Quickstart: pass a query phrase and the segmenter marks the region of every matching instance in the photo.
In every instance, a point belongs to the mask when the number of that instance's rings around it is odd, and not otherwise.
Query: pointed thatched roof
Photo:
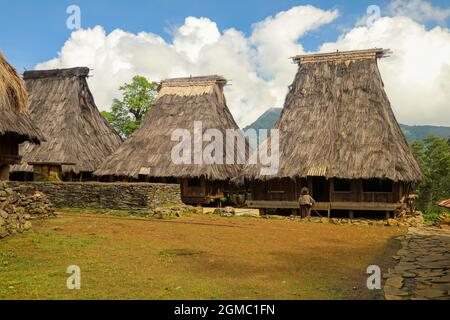
[[[276,177],[296,177],[319,176],[352,179],[365,179],[376,178],[410,182],[421,180],[421,172],[392,111],[377,64],[377,59],[387,55],[389,51],[378,49],[297,56],[293,59],[300,67],[287,96],[282,114],[273,129],[280,129],[280,168]],[[272,177],[259,176],[258,166],[247,166],[243,176],[265,179]]]
[[[14,134],[20,137],[19,141],[29,141],[33,143],[39,143],[45,139],[43,137],[39,131],[33,124],[27,112],[28,108],[28,99],[24,83],[15,70],[5,59],[2,52],[0,50],[0,135]]]
[[[116,150],[123,140],[100,114],[96,106],[86,80],[89,73],[89,68],[71,68],[71,69],[37,71],[28,71],[23,74],[30,101],[30,114],[32,118],[47,138],[47,142],[37,147],[27,143],[21,145],[22,163],[13,167],[13,172],[30,172],[33,168],[27,163],[75,163],[75,165],[63,165],[63,172],[93,172],[107,156]]]
[[[224,78],[217,76],[209,76],[207,77],[197,77],[163,80],[159,87],[159,91],[155,105],[146,115],[142,125],[115,153],[106,160],[95,174],[101,176],[107,175],[132,177],[137,178],[140,174],[152,177],[197,177],[204,176],[213,180],[224,180],[235,177],[242,167],[237,165],[222,165],[218,164],[208,165],[193,164],[179,165],[172,162],[171,155],[172,148],[179,143],[171,140],[172,132],[176,129],[187,129],[194,137],[194,121],[202,121],[203,132],[207,129],[217,129],[224,134],[227,129],[239,129],[226,104],[223,89],[227,82]]]

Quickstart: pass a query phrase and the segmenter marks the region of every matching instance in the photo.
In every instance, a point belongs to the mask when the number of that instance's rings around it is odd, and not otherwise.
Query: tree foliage
[[[416,202],[417,207],[426,213],[437,213],[445,210],[437,206],[437,202],[450,198],[450,141],[438,137],[430,136],[421,141],[417,141],[412,144],[412,149],[415,156],[418,161],[424,176],[423,180],[418,187],[419,198]]]
[[[143,120],[145,115],[154,105],[157,91],[157,83],[148,81],[145,77],[139,76],[135,76],[130,83],[126,83],[118,89],[122,92],[122,100],[114,99],[111,112],[102,112],[102,116],[111,124],[122,137],[127,138],[139,127]]]

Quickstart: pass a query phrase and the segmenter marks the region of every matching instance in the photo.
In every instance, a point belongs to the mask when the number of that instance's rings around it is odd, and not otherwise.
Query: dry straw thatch
[[[422,176],[419,166],[410,149],[392,111],[376,61],[390,52],[382,49],[298,56],[293,59],[300,67],[287,96],[282,114],[273,129],[280,129],[280,169],[275,177],[291,177],[323,176],[328,178],[363,179],[379,178],[396,181],[413,182],[420,181]],[[243,175],[249,178],[266,179],[275,178],[259,176],[258,166],[247,166]]]
[[[22,163],[13,167],[12,172],[31,172],[32,168],[28,163],[72,163],[76,165],[63,165],[63,173],[72,172],[77,174],[81,172],[93,172],[107,156],[116,150],[123,140],[100,114],[96,106],[86,80],[89,73],[89,68],[72,68],[57,70],[33,71],[25,72],[24,77],[30,101],[30,113],[31,117],[46,136],[48,141],[39,146],[34,146],[28,143],[21,145]]]
[[[152,177],[180,178],[204,176],[212,180],[226,180],[239,174],[242,166],[236,165],[216,164],[210,165],[190,164],[176,165],[171,158],[172,148],[179,143],[171,140],[171,135],[175,129],[188,129],[193,139],[194,133],[194,121],[201,121],[203,126],[203,132],[207,129],[218,129],[225,136],[226,129],[239,129],[226,104],[223,89],[227,82],[223,77],[215,76],[181,78],[162,81],[155,106],[146,115],[143,124],[128,140],[123,143],[115,153],[106,160],[95,174],[101,176],[124,176],[137,178],[141,175]]]
[[[24,83],[15,70],[5,59],[1,51],[0,52],[0,135],[13,134],[18,136],[20,142],[29,141],[33,143],[38,143],[44,139],[40,132],[33,124],[27,112],[28,108],[28,98]]]

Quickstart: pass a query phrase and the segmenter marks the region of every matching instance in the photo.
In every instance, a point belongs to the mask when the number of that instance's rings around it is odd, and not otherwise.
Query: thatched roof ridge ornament
[[[158,99],[166,95],[191,96],[201,95],[206,94],[211,94],[217,85],[221,90],[227,84],[227,80],[221,76],[215,75],[213,76],[190,77],[184,78],[176,78],[163,80],[160,84],[158,88],[158,94],[157,99]]]
[[[203,85],[207,85],[216,84],[224,86],[227,84],[227,80],[223,77],[218,75],[211,75],[213,76],[208,76],[186,77],[166,79],[161,82],[160,87],[169,86],[188,86]]]
[[[44,70],[40,70],[26,71],[23,77],[25,81],[28,80],[37,79],[54,78],[52,79],[59,78],[82,77],[88,77],[89,75],[90,69],[86,67],[76,67],[74,68],[62,69]]]
[[[300,55],[293,57],[293,61],[299,64],[312,63],[322,62],[343,61],[343,60],[352,61],[367,59],[379,59],[389,57],[392,51],[388,49],[375,48],[377,49],[360,50],[348,51],[339,51],[328,53],[321,53]]]

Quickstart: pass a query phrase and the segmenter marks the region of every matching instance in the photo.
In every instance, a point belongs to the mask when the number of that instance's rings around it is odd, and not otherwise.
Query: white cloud
[[[432,4],[426,1],[422,0],[394,0],[389,4],[388,9],[389,13],[395,16],[406,16],[411,18],[418,22],[424,23],[425,22],[436,22],[444,26],[446,19],[450,18],[450,8],[441,8],[433,6]]]
[[[176,30],[174,34],[174,46],[177,51],[178,52],[187,56],[190,61],[194,63],[197,61],[202,49],[206,46],[215,44],[220,39],[221,35],[215,22],[213,22],[206,18],[199,18],[189,17],[185,19],[185,24]]]
[[[288,57],[304,51],[298,43],[300,36],[336,19],[338,11],[325,11],[309,6],[299,6],[278,14],[254,25],[252,34],[248,37],[238,30],[230,29],[220,32],[216,23],[207,18],[188,17],[182,26],[172,31],[172,41],[168,42],[156,34],[143,32],[136,35],[118,29],[107,35],[100,25],[92,29],[80,30],[73,33],[61,50],[57,58],[37,65],[36,69],[63,68],[77,66],[87,66],[93,69],[93,77],[88,80],[99,108],[103,110],[109,109],[113,98],[118,97],[118,87],[138,73],[152,80],[158,81],[168,77],[196,75],[219,74],[231,80],[232,85],[226,88],[226,95],[229,106],[238,123],[242,126],[249,124],[268,108],[283,105],[288,85],[292,82],[296,69]]]
[[[158,35],[144,32],[137,34],[116,30],[107,35],[101,27],[74,32],[61,50],[57,58],[38,65],[37,69],[87,66],[95,70],[89,81],[98,106],[103,110],[109,109],[113,98],[118,97],[118,87],[138,73],[156,81],[166,78],[193,75],[221,74],[232,81],[225,92],[230,109],[239,125],[244,126],[250,123],[270,107],[283,105],[288,86],[292,82],[297,68],[288,58],[305,51],[300,41],[305,34],[331,22],[339,15],[337,11],[327,11],[309,6],[300,6],[277,14],[253,25],[249,36],[235,29],[220,31],[216,23],[206,18],[187,17],[183,25],[172,32],[172,40],[168,42]],[[340,36],[336,42],[324,44],[319,51],[328,51],[382,47],[394,50],[394,56],[380,61],[380,68],[387,92],[399,121],[408,124],[419,124],[450,125],[450,29],[438,27],[429,30],[407,16],[383,17],[370,26],[358,26]]]
[[[375,22],[371,27],[357,27],[340,37],[336,43],[326,43],[319,50],[323,52],[329,51],[381,47],[393,49],[393,55],[380,61],[380,69],[385,85],[386,90],[398,120],[407,124],[421,124],[450,125],[450,29],[439,27],[429,30],[411,19],[406,17],[384,17]]]
[[[284,101],[286,90],[279,90],[280,87],[285,87],[292,82],[297,67],[290,62],[288,58],[304,53],[304,49],[298,40],[308,32],[316,29],[323,25],[328,24],[337,18],[339,14],[338,10],[326,11],[310,6],[303,6],[301,7],[295,7],[285,12],[281,12],[273,17],[269,17],[264,20],[253,25],[253,32],[250,39],[256,50],[256,62],[258,65],[258,71],[268,82],[272,89],[272,94],[277,97],[278,105],[281,105]]]

